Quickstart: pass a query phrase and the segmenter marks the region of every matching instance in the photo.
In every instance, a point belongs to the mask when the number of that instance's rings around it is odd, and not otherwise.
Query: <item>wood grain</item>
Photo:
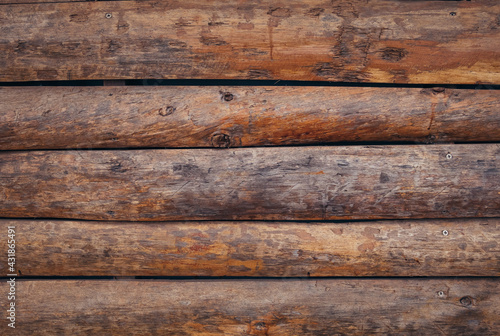
[[[171,78],[309,80],[326,81],[404,83],[500,83],[500,20],[500,5],[497,0],[455,1],[419,1],[363,0],[338,1],[320,0],[259,1],[209,0],[184,0],[180,1],[112,1],[3,5],[0,14],[0,52],[3,56],[0,65],[0,81]]]
[[[2,198],[0,217],[24,217],[140,221],[189,220],[327,220],[343,219],[500,217],[500,173],[498,165],[500,152],[500,144],[476,144],[469,145],[371,146],[247,148],[233,149],[120,150],[0,152],[0,194]]]
[[[50,3],[59,3],[76,2],[97,1],[103,1],[101,0],[0,0],[0,5],[4,5],[15,4],[17,5],[22,4],[31,4]],[[114,0],[109,0],[112,1]],[[124,0],[127,1],[129,0]]]
[[[18,281],[17,315],[16,330],[10,330],[5,320],[0,326],[0,331],[14,335],[196,335],[366,335],[498,335],[500,331],[500,284],[498,278],[470,280],[444,279],[440,280],[412,279],[358,280],[350,279],[325,280],[191,281]],[[0,302],[4,308],[7,304],[7,295],[1,295]],[[8,285],[4,280],[0,285],[3,294],[7,292]]]
[[[323,87],[5,87],[0,89],[0,150],[79,148],[187,147],[234,147],[349,142],[403,141],[429,143],[434,142],[500,141],[500,91],[454,89]]]
[[[7,226],[15,226],[16,233],[18,273],[23,276],[227,276],[282,277],[383,276],[500,276],[500,219],[475,219],[471,220],[436,220],[334,223],[244,222],[196,222],[144,223],[86,222],[43,220],[0,220],[0,232],[7,232]],[[9,274],[6,263],[0,263],[0,274]],[[0,248],[8,251],[6,239],[0,242]]]

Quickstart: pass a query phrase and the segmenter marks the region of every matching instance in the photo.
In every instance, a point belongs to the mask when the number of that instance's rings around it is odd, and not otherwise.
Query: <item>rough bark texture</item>
[[[17,241],[17,259],[18,271],[21,276],[247,276],[272,277],[395,276],[500,276],[500,219],[475,219],[467,220],[400,221],[359,223],[213,222],[135,223],[85,222],[30,220],[0,220],[0,232],[7,232],[7,226],[15,226]],[[7,264],[0,263],[0,274],[7,274]],[[7,252],[7,238],[0,242],[0,248]]]
[[[17,305],[19,320],[14,331],[9,329],[6,322],[0,324],[0,331],[13,335],[219,335],[371,335],[470,335],[495,336],[500,333],[500,285],[498,279],[472,280],[395,280],[321,280],[201,281],[23,281],[17,283],[18,296]],[[0,303],[6,308],[7,295],[0,295]],[[6,294],[9,285],[2,281],[0,288]]]
[[[500,90],[459,90],[453,89],[321,87],[22,87],[0,87],[0,150],[74,148],[167,147],[225,147],[306,144],[326,142],[349,142],[398,141],[433,142],[500,141]]]
[[[500,173],[498,165],[500,153],[500,144],[475,145],[366,146],[215,149],[56,151],[13,152],[0,152],[0,194],[2,198],[0,217],[37,217],[105,220],[225,220],[234,219],[293,220],[415,218],[499,217],[500,213]]]
[[[357,82],[432,83],[500,83],[500,5],[497,0],[455,1],[415,1],[365,0],[336,1],[322,0],[257,1],[211,0],[184,0],[180,1],[120,1],[3,5],[0,14],[0,53],[3,57],[0,63],[0,81],[156,78],[196,78],[318,80]]]

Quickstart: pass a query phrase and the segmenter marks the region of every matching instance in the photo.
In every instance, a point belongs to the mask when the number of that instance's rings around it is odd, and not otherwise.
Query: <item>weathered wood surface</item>
[[[54,3],[27,5],[3,5],[0,14],[0,81],[162,78],[317,80],[360,82],[429,83],[500,83],[500,3],[496,0],[456,1],[422,1],[360,0],[340,1],[318,0],[261,1],[207,0],[184,0],[180,1],[113,1]]]
[[[500,332],[500,284],[498,279],[459,280],[453,279],[431,280],[422,279],[416,280],[388,279],[384,280],[321,280],[195,281],[18,281],[17,286],[17,320],[15,331],[7,327],[7,320],[0,324],[0,331],[9,335],[178,335],[365,335],[472,335],[497,336]],[[0,295],[0,305],[7,307],[7,295]],[[0,287],[3,293],[8,293],[8,284],[3,280]]]
[[[75,2],[96,1],[104,1],[102,0],[0,0],[0,5],[19,4],[30,4],[51,3],[60,3]],[[109,0],[110,1],[115,1],[113,0]],[[107,0],[105,0],[105,1],[109,1]],[[127,1],[129,0],[124,0]]]
[[[498,166],[500,151],[500,144],[475,144],[469,145],[359,146],[327,147],[287,147],[219,149],[127,150],[0,152],[0,193],[2,200],[0,207],[0,217],[33,217],[106,220],[231,220],[293,220],[418,218],[500,217],[500,171]]]
[[[18,273],[23,276],[236,276],[283,277],[382,276],[500,276],[500,219],[475,219],[471,220],[451,220],[330,223],[250,222],[194,222],[148,223],[84,222],[44,220],[0,220],[0,232],[7,232],[7,226],[15,226],[16,233]],[[7,265],[0,262],[0,274],[8,274]],[[6,239],[0,242],[0,248],[8,251]]]
[[[354,142],[393,141],[436,142],[500,141],[500,90],[467,90],[453,89],[322,87],[104,87],[0,87],[0,150],[30,149],[154,147],[228,147],[303,144],[326,142]]]

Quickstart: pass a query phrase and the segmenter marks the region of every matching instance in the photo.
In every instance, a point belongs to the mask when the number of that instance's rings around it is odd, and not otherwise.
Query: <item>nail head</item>
[[[112,14],[111,13],[107,13],[106,12],[105,17],[108,19],[112,18]]]
[[[448,230],[443,230],[442,233],[444,236],[448,236],[449,234]]]

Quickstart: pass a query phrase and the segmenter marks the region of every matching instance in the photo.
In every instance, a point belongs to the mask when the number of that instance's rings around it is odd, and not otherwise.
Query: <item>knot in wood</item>
[[[225,92],[223,93],[222,94],[222,99],[225,101],[232,101],[234,98],[233,94],[232,94],[229,92]]]
[[[258,322],[254,324],[254,328],[257,330],[263,330],[267,327],[266,326],[265,322]]]
[[[469,296],[465,296],[461,298],[460,301],[461,304],[466,307],[471,306],[473,303],[473,299]]]
[[[432,91],[435,93],[442,93],[446,90],[445,89],[444,87],[436,87],[432,88]]]
[[[436,139],[436,136],[432,134],[431,134],[427,136],[427,140],[426,143],[431,144],[429,143],[434,143]]]
[[[268,335],[269,326],[264,322],[262,321],[252,321],[250,325],[250,334],[253,335]]]
[[[166,108],[160,108],[158,111],[159,115],[163,116],[167,116],[173,114],[175,111],[175,107],[171,106],[167,106]]]
[[[212,134],[211,142],[213,147],[220,148],[229,148],[231,144],[231,138],[229,135],[222,133],[217,133],[213,135]]]

